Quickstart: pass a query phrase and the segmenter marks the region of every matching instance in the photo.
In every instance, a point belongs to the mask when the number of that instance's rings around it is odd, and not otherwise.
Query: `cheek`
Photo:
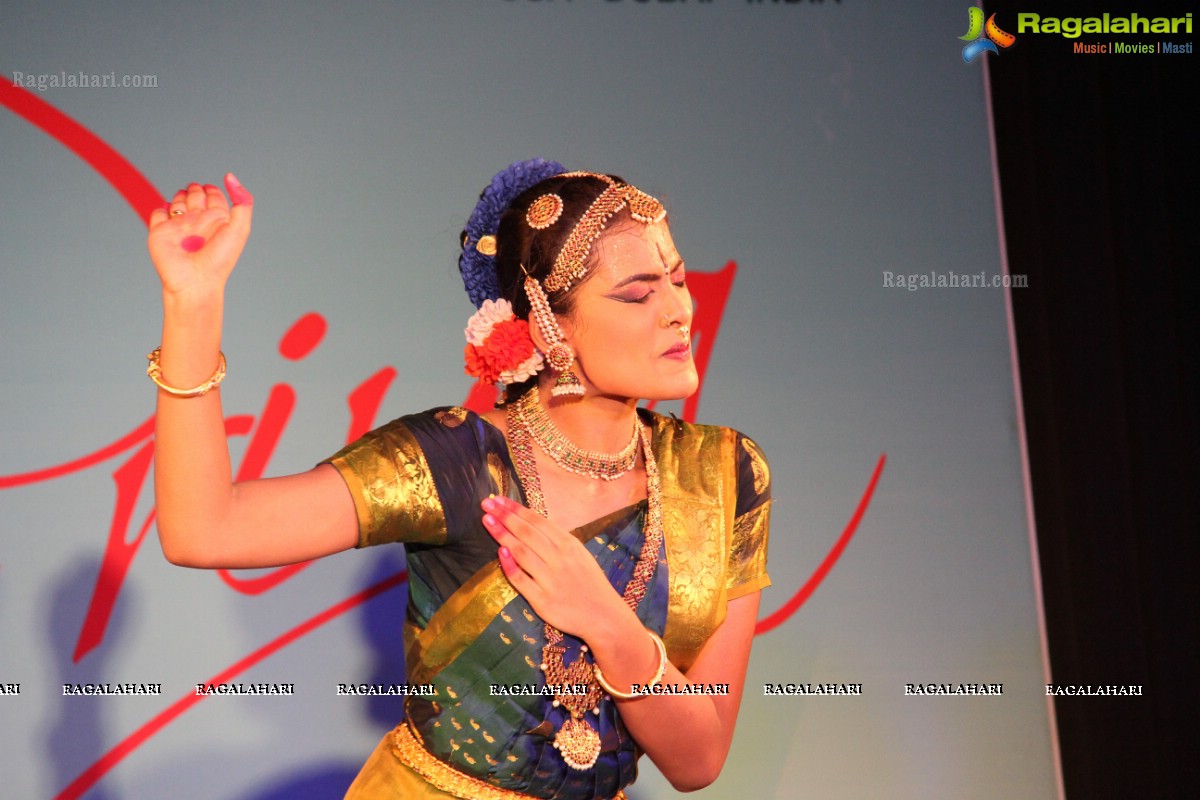
[[[594,320],[579,329],[579,342],[590,369],[600,370],[611,375],[632,370],[645,370],[644,354],[650,350],[652,332],[639,314],[611,314],[602,321]]]

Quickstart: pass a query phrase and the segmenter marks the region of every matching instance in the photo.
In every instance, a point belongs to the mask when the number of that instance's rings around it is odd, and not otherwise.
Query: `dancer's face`
[[[623,398],[670,400],[690,396],[698,388],[698,376],[689,340],[681,334],[681,326],[691,326],[693,313],[692,301],[686,284],[684,261],[677,251],[665,221],[647,225],[625,218],[614,221],[594,242],[588,279],[578,287],[571,315],[560,318],[567,341],[575,349],[580,376],[590,392]]]

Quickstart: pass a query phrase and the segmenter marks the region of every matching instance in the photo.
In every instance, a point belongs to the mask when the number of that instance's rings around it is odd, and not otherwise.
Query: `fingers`
[[[231,220],[232,224],[243,236],[248,236],[250,230],[254,199],[250,192],[246,190],[234,174],[231,172],[226,174],[224,179],[226,188],[232,201]]]
[[[193,182],[184,189],[178,190],[167,205],[164,214],[168,219],[188,213],[214,209],[229,211],[230,206],[220,188],[211,184],[203,185]],[[231,172],[225,176],[225,184],[234,207],[231,217],[245,217],[241,224],[248,226],[249,210],[253,205],[253,197]],[[151,216],[151,220],[161,221],[156,209]],[[245,207],[240,215],[237,209],[240,207]]]
[[[518,591],[524,594],[524,590],[528,588],[527,584],[531,583],[529,576],[525,573],[517,562],[509,547],[501,546],[498,550],[498,560],[504,574]]]
[[[205,209],[207,205],[207,200],[204,187],[197,183],[192,183],[187,186],[185,198],[186,207],[189,212],[194,211],[201,211]]]
[[[204,187],[206,208],[213,209],[227,210],[228,206],[223,192],[217,187],[207,183]]]
[[[528,573],[534,573],[541,569],[546,563],[546,559],[539,553],[535,547],[515,534],[510,527],[493,513],[487,513],[482,517],[485,527],[502,549],[508,553],[508,558],[516,568]],[[514,517],[510,516],[507,518],[510,522]],[[501,557],[502,567],[505,558]]]
[[[548,535],[547,528],[552,525],[547,519],[528,508],[506,497],[497,496],[485,499],[482,503],[484,510],[496,516],[506,528],[522,540],[539,547],[554,546],[553,537]]]
[[[187,211],[186,199],[187,195],[185,190],[177,191],[168,205],[169,216],[177,216],[181,215]]]
[[[234,174],[231,172],[226,174],[225,179],[225,184],[234,205],[237,206],[243,205],[248,206],[252,206],[254,201],[250,192],[246,190]]]
[[[486,527],[499,544],[509,546],[518,562],[527,570],[535,569],[542,564],[555,561],[562,556],[562,543],[554,534],[557,529],[549,520],[516,502],[504,497],[487,498],[481,504],[486,512],[483,520]]]
[[[498,561],[504,575],[516,591],[529,602],[535,610],[539,610],[547,595],[535,578],[524,569],[510,549],[504,545],[498,548]]]

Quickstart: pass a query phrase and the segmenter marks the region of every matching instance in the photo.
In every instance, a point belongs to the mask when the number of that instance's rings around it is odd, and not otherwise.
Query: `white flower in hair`
[[[509,300],[503,299],[495,300],[485,300],[476,313],[472,315],[465,330],[466,340],[473,345],[482,346],[496,324],[516,318]]]
[[[531,339],[527,321],[516,319],[510,302],[504,299],[490,300],[485,301],[470,319],[464,333],[468,344],[465,350],[466,373],[490,383],[498,380],[506,384],[520,383],[534,376],[544,367],[544,360]]]
[[[501,382],[509,385],[522,382],[537,375],[544,368],[544,361],[541,353],[535,348],[532,355],[520,364],[516,369],[503,371],[500,375]]]

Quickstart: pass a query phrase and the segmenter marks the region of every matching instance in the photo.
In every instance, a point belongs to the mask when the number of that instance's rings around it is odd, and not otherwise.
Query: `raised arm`
[[[158,532],[165,556],[175,564],[198,567],[262,567],[292,563],[348,549],[357,543],[357,523],[352,499],[338,473],[327,465],[297,475],[233,484],[219,388],[200,396],[179,397],[159,388],[156,419],[155,484]],[[217,187],[192,184],[176,194],[168,208],[155,210],[150,217],[148,248],[162,283],[164,316],[160,362],[162,383],[178,389],[192,389],[208,382],[219,364],[225,284],[250,234],[253,198],[231,173],[224,179],[233,207]]]

